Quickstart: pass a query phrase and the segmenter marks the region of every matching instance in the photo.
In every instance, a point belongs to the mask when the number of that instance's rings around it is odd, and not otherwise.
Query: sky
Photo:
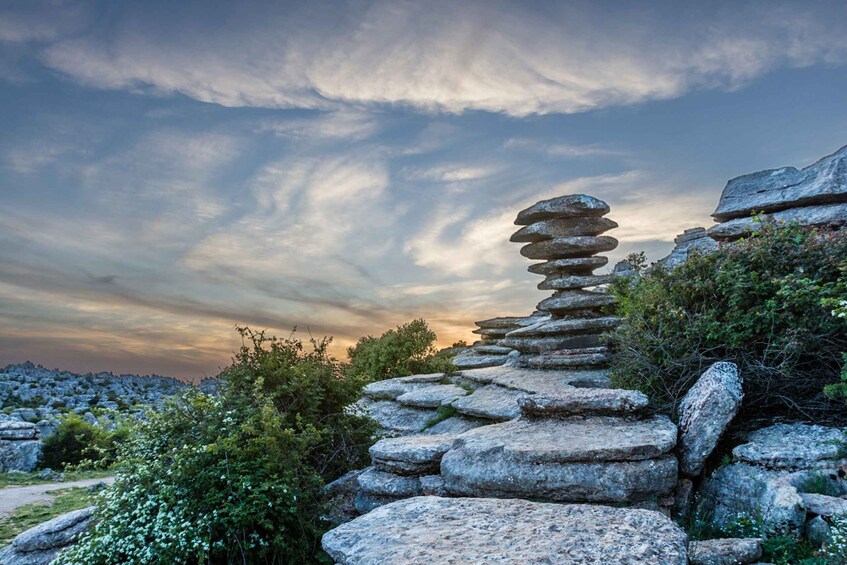
[[[0,0],[0,365],[27,360],[70,370],[157,373],[193,379],[217,374],[240,344],[236,324],[284,336],[333,336],[337,356],[358,339],[422,316],[438,334],[441,345],[472,338],[473,321],[500,315],[528,315],[545,295],[509,237],[518,211],[542,199],[573,193],[591,194],[609,202],[620,248],[609,254],[613,262],[642,249],[654,260],[670,252],[674,236],[689,227],[708,226],[725,181],[741,174],[788,165],[805,166],[847,144],[847,2],[558,2],[475,0],[450,1],[170,2]]]

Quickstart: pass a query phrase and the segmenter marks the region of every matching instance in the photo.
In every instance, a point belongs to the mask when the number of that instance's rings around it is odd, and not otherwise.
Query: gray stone
[[[609,386],[609,380],[608,371],[602,370],[537,370],[511,366],[463,371],[460,375],[466,379],[484,384],[492,384],[507,388],[530,393],[547,394],[556,394],[576,386],[586,388],[604,388]]]
[[[415,407],[428,408],[436,408],[442,405],[443,401],[452,401],[468,394],[466,390],[453,384],[444,384],[442,385],[436,385],[409,392],[397,397],[396,401],[401,404]]]
[[[610,251],[616,248],[618,244],[617,239],[607,236],[575,236],[551,239],[525,245],[520,251],[521,255],[530,259],[537,259],[548,260],[562,258],[588,256],[601,252]]]
[[[659,418],[638,422],[629,422],[614,418],[589,417],[584,420],[550,420],[530,421],[518,420],[476,429],[459,436],[453,447],[441,460],[441,473],[447,489],[456,495],[471,496],[517,497],[577,502],[627,502],[670,493],[677,480],[677,464],[674,457],[665,455],[675,444],[676,428],[668,419]]]
[[[561,218],[542,220],[523,227],[510,237],[510,242],[521,243],[531,243],[559,237],[580,236],[595,236],[618,227],[617,223],[606,218],[598,217],[578,217],[576,218]]]
[[[743,399],[742,380],[734,363],[720,362],[709,367],[691,388],[681,402],[679,410],[680,440],[679,444],[680,466],[682,472],[692,477],[700,474],[707,458],[711,455],[719,439],[740,408]]]
[[[608,349],[603,347],[580,350],[559,351],[537,355],[529,355],[521,357],[520,362],[523,366],[532,368],[549,370],[552,369],[569,369],[602,366],[607,364],[609,360]]]
[[[566,349],[581,349],[602,346],[609,340],[601,334],[565,334],[563,335],[534,336],[526,337],[521,336],[515,337],[507,337],[499,342],[522,353],[542,353]]]
[[[420,480],[414,476],[404,476],[379,470],[372,467],[365,470],[358,478],[359,485],[364,492],[370,495],[380,496],[407,497],[417,496],[423,494]]]
[[[821,516],[834,516],[847,514],[847,500],[842,498],[812,493],[801,493],[801,497],[805,506],[807,512]]]
[[[358,482],[358,477],[368,469],[351,470],[339,478],[329,483],[323,487],[322,491],[325,496],[334,496],[340,494],[347,494],[354,493],[360,489]]]
[[[693,253],[706,254],[712,253],[718,249],[719,245],[715,240],[709,237],[705,229],[701,227],[688,230],[675,239],[676,245],[668,256],[663,258],[658,261],[659,264],[669,269],[673,269],[686,262]]]
[[[453,359],[453,365],[459,369],[467,369],[491,367],[503,365],[513,359],[508,355],[481,355],[474,353],[472,350],[458,355]]]
[[[748,443],[736,447],[733,451],[734,458],[744,462],[780,469],[809,469],[832,468],[845,461],[844,454],[847,441],[844,430],[817,425],[801,424],[777,424],[766,428],[758,430],[748,436]]]
[[[89,507],[61,515],[26,531],[17,536],[12,542],[12,546],[16,551],[24,553],[28,552],[48,550],[65,547],[73,543],[78,537],[83,532],[91,525],[94,507]]]
[[[609,294],[602,292],[596,292],[581,290],[575,290],[571,291],[562,291],[542,301],[538,304],[538,308],[555,313],[561,313],[582,310],[594,309],[609,305],[614,302],[614,298]]]
[[[540,290],[568,290],[599,286],[608,284],[613,281],[614,275],[609,274],[607,275],[599,275],[577,276],[571,275],[567,276],[555,275],[550,275],[543,281],[536,286]]]
[[[355,494],[354,504],[355,510],[360,514],[366,514],[377,508],[403,499],[397,497],[376,495],[360,490]]]
[[[47,565],[53,562],[57,557],[59,553],[58,549],[28,552],[19,552],[15,550],[13,546],[9,545],[0,551],[0,564],[7,565]]]
[[[406,377],[394,378],[370,383],[364,387],[363,394],[368,397],[375,399],[381,399],[394,400],[399,396],[412,391],[439,383],[445,379],[445,373],[438,373],[426,375],[415,375]]]
[[[514,330],[507,334],[505,338],[526,337],[534,337],[550,335],[575,334],[598,332],[603,332],[615,328],[620,322],[620,318],[613,316],[604,316],[606,317],[587,318],[557,319]]]
[[[43,442],[36,440],[13,441],[5,440],[0,440],[0,472],[16,471],[23,472],[30,472],[35,469],[40,459],[43,446]]]
[[[381,400],[373,401],[365,398],[356,403],[357,409],[362,409],[384,429],[388,431],[403,434],[415,433],[423,431],[437,415],[436,410],[421,409],[404,406],[392,401]]]
[[[355,505],[356,498],[361,490],[357,478],[366,470],[362,469],[351,471],[325,486],[322,490],[325,506],[325,512],[323,518],[335,525],[347,522],[355,518],[359,513]]]
[[[426,475],[419,478],[424,496],[447,496],[448,494],[445,488],[443,478],[439,475]]]
[[[383,507],[325,534],[322,543],[324,549],[340,565],[388,563],[411,565],[483,563],[569,563],[591,565],[642,565],[646,564],[683,565],[687,563],[685,534],[673,523],[656,512],[603,506],[547,504],[520,500],[464,499],[421,497],[405,500]]]
[[[596,269],[605,266],[608,262],[608,258],[601,256],[594,256],[590,257],[561,258],[530,265],[527,270],[531,273],[543,275],[565,274],[582,275],[589,275]]]
[[[720,221],[747,216],[759,211],[768,212],[806,205],[835,203],[847,201],[847,145],[834,153],[801,170],[791,167],[761,171],[741,176],[730,180],[724,189],[713,217]]]
[[[821,547],[830,541],[831,537],[831,527],[822,516],[817,516],[806,522],[804,528],[804,537],[815,547]]]
[[[752,563],[758,560],[762,555],[761,540],[757,538],[727,538],[723,539],[714,539],[690,542],[688,546],[689,557],[691,565],[735,565]]]
[[[477,353],[485,355],[507,355],[513,351],[512,348],[502,346],[498,345],[481,345],[477,346],[472,347]]]
[[[610,209],[606,203],[594,197],[582,194],[574,194],[541,201],[519,212],[515,221],[515,225],[528,225],[543,220],[558,218],[591,217],[597,217],[605,215]]]
[[[373,464],[377,469],[401,475],[425,475],[438,470],[440,462],[444,454],[450,449],[456,437],[448,434],[436,435],[432,434],[397,438],[388,438],[379,441],[369,449]]]
[[[444,434],[450,434],[457,435],[484,425],[479,419],[470,419],[459,416],[452,416],[437,423],[424,430],[424,433],[433,435]]]
[[[30,422],[8,420],[10,421],[0,421],[0,439],[7,440],[23,440],[34,439],[38,437],[38,431],[35,424]]]
[[[633,415],[644,411],[649,403],[648,397],[639,391],[616,389],[589,389],[576,388],[554,395],[535,395],[523,398],[518,401],[522,416],[530,418],[563,418],[575,416],[598,415]]]
[[[533,325],[542,321],[550,320],[549,314],[537,312],[532,315],[524,317],[500,317],[474,322],[480,329],[492,329],[496,330],[501,329],[513,329],[529,325]]]
[[[517,402],[519,398],[526,396],[526,392],[506,388],[495,385],[487,385],[476,390],[472,394],[458,399],[451,404],[459,413],[469,416],[484,418],[497,421],[506,421],[517,417],[520,413]]]
[[[713,239],[721,241],[726,240],[733,240],[747,236],[759,230],[763,224],[768,222],[785,223],[797,223],[805,226],[828,227],[842,227],[847,225],[847,204],[832,204],[794,208],[762,215],[757,219],[751,217],[737,218],[712,227],[707,231]]]
[[[736,522],[741,515],[761,524],[762,529],[769,534],[789,534],[796,535],[800,532],[805,521],[805,506],[801,497],[787,473],[741,463],[737,463],[722,467],[713,473],[702,489],[702,498],[706,515],[714,527],[724,529]]]

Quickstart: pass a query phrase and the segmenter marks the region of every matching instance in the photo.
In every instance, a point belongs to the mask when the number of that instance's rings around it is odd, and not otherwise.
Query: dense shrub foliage
[[[89,467],[106,468],[115,462],[119,446],[129,437],[130,429],[126,423],[119,421],[94,424],[86,421],[78,414],[70,413],[62,416],[55,432],[44,439],[41,466],[46,468],[59,469],[82,465]]]
[[[167,405],[165,409],[139,425],[122,454],[116,482],[98,504],[99,523],[62,559],[62,563],[112,564],[125,563],[310,563],[320,559],[319,540],[324,528],[319,490],[325,482],[352,468],[364,466],[375,427],[370,420],[344,412],[344,407],[358,398],[362,382],[346,375],[326,351],[328,341],[313,341],[309,349],[295,338],[280,340],[240,328],[245,344],[231,366],[221,373],[222,391],[215,397],[193,392]]]
[[[626,321],[612,336],[617,352],[612,378],[617,386],[642,389],[663,409],[673,409],[698,376],[713,362],[727,360],[738,363],[744,380],[745,397],[741,420],[778,417],[839,422],[847,420],[845,405],[824,395],[826,385],[829,396],[838,395],[843,353],[847,348],[847,320],[835,310],[847,297],[847,231],[823,233],[794,226],[781,227],[765,224],[755,236],[725,246],[709,255],[696,255],[674,270],[653,267],[633,282],[620,280],[612,286],[618,300],[617,310]]]
[[[438,353],[435,347],[437,336],[422,319],[417,319],[384,333],[379,337],[367,336],[360,339],[355,346],[348,348],[348,354],[350,361],[348,370],[350,374],[370,382],[415,374],[450,372],[453,368],[451,360],[454,353],[448,350]]]

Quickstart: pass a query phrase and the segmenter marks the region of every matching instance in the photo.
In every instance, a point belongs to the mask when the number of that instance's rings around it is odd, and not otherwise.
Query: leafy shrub
[[[126,440],[130,432],[128,426],[121,421],[108,428],[103,421],[101,424],[93,424],[86,421],[79,415],[74,413],[69,413],[62,415],[55,432],[44,439],[41,466],[47,468],[58,469],[82,465],[99,468],[108,467],[115,462],[119,446]]]
[[[192,390],[140,424],[121,455],[116,482],[98,502],[99,522],[58,562],[101,565],[124,563],[308,563],[320,560],[319,540],[326,526],[322,521],[320,490],[324,482],[352,468],[364,465],[374,428],[369,420],[343,412],[344,406],[358,398],[361,382],[346,376],[326,352],[327,341],[314,341],[308,352],[299,340],[269,338],[245,328],[239,330],[246,342],[231,366],[221,373],[221,394],[210,396]]]
[[[617,312],[626,320],[611,336],[618,353],[612,369],[614,385],[642,390],[656,402],[659,409],[675,409],[679,400],[709,365],[725,359],[737,363],[744,379],[745,398],[740,420],[780,417],[838,422],[847,421],[847,409],[824,395],[824,386],[838,383],[842,365],[841,352],[847,350],[847,320],[829,314],[831,301],[847,298],[847,232],[825,232],[797,227],[765,224],[755,235],[705,255],[695,254],[673,271],[654,266],[638,280],[619,280],[611,287],[618,300]]]
[[[378,338],[370,336],[362,337],[355,346],[349,347],[347,352],[350,360],[348,371],[352,375],[370,382],[410,375],[453,371],[452,357],[456,353],[449,350],[437,352],[434,345],[437,337],[424,320],[417,319],[384,333]]]

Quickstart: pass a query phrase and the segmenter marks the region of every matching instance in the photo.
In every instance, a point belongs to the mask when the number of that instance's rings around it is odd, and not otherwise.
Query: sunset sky
[[[510,236],[516,212],[543,198],[585,192],[607,201],[620,228],[609,233],[622,241],[611,262],[642,249],[654,260],[669,252],[673,237],[688,227],[707,226],[726,180],[744,173],[786,165],[804,166],[847,143],[847,2],[540,2],[462,1],[238,2],[0,1],[0,365],[27,360],[64,369],[167,374],[189,379],[218,373],[238,344],[235,325],[335,338],[337,354],[359,337],[423,316],[445,344],[470,338],[474,320],[500,315],[527,315],[544,296]]]

